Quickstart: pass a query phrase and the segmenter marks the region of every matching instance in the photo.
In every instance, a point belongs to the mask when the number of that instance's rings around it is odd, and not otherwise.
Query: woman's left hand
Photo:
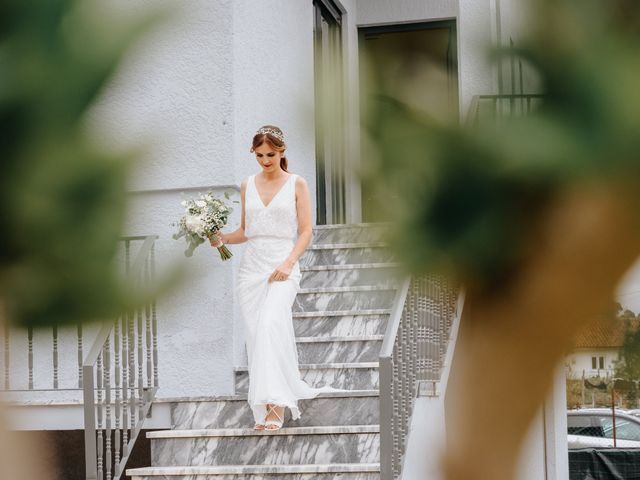
[[[273,281],[282,281],[286,280],[289,276],[292,270],[292,266],[285,262],[275,269],[273,273],[270,276],[268,280],[269,283]]]

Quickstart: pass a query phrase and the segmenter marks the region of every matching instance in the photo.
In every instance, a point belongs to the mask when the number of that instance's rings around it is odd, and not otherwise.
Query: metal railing
[[[84,413],[86,476],[87,480],[115,480],[119,479],[145,419],[149,412],[158,387],[157,315],[155,301],[151,300],[134,311],[126,312],[116,319],[102,324],[85,357],[85,333],[82,323],[72,328],[54,326],[50,328],[50,341],[45,329],[12,329],[5,324],[2,343],[3,383],[1,391],[6,394],[26,395],[30,392],[42,392],[50,395],[56,392],[67,392],[65,396],[82,393]],[[122,236],[123,272],[135,286],[152,282],[155,272],[155,236]]]
[[[115,480],[121,478],[128,459],[146,418],[150,415],[151,408],[158,386],[157,318],[155,301],[151,301],[133,311],[124,312],[120,317],[103,325],[82,364],[86,476],[86,480]],[[155,272],[155,236],[129,237],[125,240],[125,267],[128,278],[138,284],[151,283]],[[131,241],[143,241],[134,260],[130,261]]]
[[[477,95],[473,97],[471,102],[466,120],[466,124],[472,126],[483,124],[498,124],[502,119],[528,115],[536,109],[541,104],[544,97],[540,94],[530,94],[519,93],[515,94]]]
[[[431,384],[431,395],[438,395],[438,386],[449,339],[449,333],[456,311],[458,289],[441,276],[426,274],[404,280],[397,293],[379,356],[380,372],[380,406],[381,480],[393,480],[400,476],[403,456],[406,449],[405,443],[419,384]]]

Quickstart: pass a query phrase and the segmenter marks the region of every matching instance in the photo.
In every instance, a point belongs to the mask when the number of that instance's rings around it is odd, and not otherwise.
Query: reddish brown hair
[[[266,143],[275,150],[279,152],[284,152],[286,148],[286,144],[273,134],[269,133],[258,133],[253,137],[252,146],[250,150],[253,153],[257,148]],[[280,168],[288,173],[288,161],[283,154],[280,161]],[[260,128],[269,128],[275,130],[283,136],[282,130],[276,126],[266,125]]]

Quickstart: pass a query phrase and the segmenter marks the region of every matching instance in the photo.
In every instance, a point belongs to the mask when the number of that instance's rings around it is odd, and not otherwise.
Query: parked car
[[[570,410],[567,414],[568,440],[568,448],[572,449],[585,448],[614,448],[613,416],[611,409],[603,408],[593,408],[591,409]],[[640,418],[620,409],[616,409],[615,419],[616,447],[621,448],[640,448]]]

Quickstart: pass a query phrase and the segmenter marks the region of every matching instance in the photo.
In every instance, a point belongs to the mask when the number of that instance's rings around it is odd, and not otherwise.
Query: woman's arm
[[[290,254],[284,262],[269,276],[269,281],[286,279],[291,272],[296,261],[298,261],[308,246],[312,239],[312,224],[310,195],[307,183],[305,179],[298,176],[296,179],[295,189],[296,195],[296,206],[298,222],[298,238]]]
[[[246,178],[241,184],[240,188],[241,206],[241,223],[238,229],[234,230],[233,232],[227,233],[219,232],[218,236],[223,244],[237,244],[246,242],[248,240],[244,233],[245,227],[245,194],[247,182]],[[222,245],[219,243],[215,243],[213,240],[210,240],[211,246],[218,247]]]

